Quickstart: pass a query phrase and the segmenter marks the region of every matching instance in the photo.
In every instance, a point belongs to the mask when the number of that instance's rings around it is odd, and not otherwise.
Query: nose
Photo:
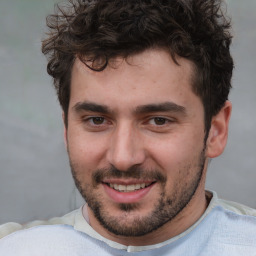
[[[123,123],[117,126],[113,132],[107,154],[107,159],[109,163],[117,169],[121,171],[125,171],[134,166],[142,164],[145,160],[146,155],[145,154],[143,139],[141,137],[138,130],[134,127],[132,125]]]

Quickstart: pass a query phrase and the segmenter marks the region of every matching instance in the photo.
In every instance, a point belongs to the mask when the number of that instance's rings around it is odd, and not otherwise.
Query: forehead
[[[139,54],[131,56],[124,60],[123,58],[114,58],[110,63],[103,71],[95,72],[84,65],[81,61],[77,59],[74,64],[72,72],[70,106],[74,105],[79,101],[92,101],[96,103],[107,105],[113,105],[113,107],[120,107],[120,103],[125,106],[134,105],[134,107],[145,104],[158,103],[170,101],[175,102],[179,104],[183,104],[187,101],[189,97],[198,97],[192,92],[193,70],[193,64],[186,59],[177,57],[178,64],[173,61],[169,53],[164,50],[158,49],[151,49]]]
[[[106,68],[102,71],[95,71],[89,68],[77,58],[75,61],[73,68],[73,73],[77,71],[84,73],[86,75],[102,76],[101,74],[107,75],[114,72],[118,69],[119,74],[120,73],[125,70],[140,72],[150,72],[155,71],[156,73],[168,71],[175,69],[175,72],[184,72],[185,71],[188,77],[192,77],[194,70],[194,64],[190,61],[184,58],[180,57],[176,55],[174,61],[171,55],[167,50],[160,48],[154,49],[148,49],[141,53],[132,55],[126,58],[120,57],[113,58],[108,60],[108,64]],[[100,67],[104,65],[105,59],[98,58],[100,59],[95,63],[96,67]],[[135,69],[131,68],[135,66]],[[162,68],[165,67],[165,69]]]

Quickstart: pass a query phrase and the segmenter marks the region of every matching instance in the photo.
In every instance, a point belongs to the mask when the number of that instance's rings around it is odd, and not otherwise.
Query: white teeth
[[[121,192],[129,192],[141,189],[146,187],[146,184],[145,183],[139,184],[123,185],[121,185],[110,183],[109,186],[114,189]]]
[[[126,188],[127,187],[123,185],[119,185],[118,188],[119,191],[125,191]]]
[[[127,191],[134,191],[136,186],[137,185],[127,185],[126,188]]]

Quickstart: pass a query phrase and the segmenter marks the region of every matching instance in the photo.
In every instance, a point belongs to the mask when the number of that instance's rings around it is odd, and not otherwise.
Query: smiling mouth
[[[133,184],[126,185],[111,183],[105,183],[106,185],[115,190],[119,192],[133,192],[138,190],[143,189],[150,186],[154,183],[156,182],[151,182],[153,183],[149,183]]]

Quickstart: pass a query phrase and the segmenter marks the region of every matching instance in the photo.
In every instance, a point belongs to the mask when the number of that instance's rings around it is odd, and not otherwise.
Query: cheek
[[[104,148],[104,140],[97,138],[97,135],[95,134],[92,136],[90,135],[77,132],[73,132],[75,133],[69,133],[68,136],[68,148],[70,160],[77,165],[87,169],[95,169],[101,160],[104,154],[105,149]]]
[[[155,141],[151,141],[148,145],[148,150],[150,157],[159,168],[166,172],[166,174],[173,177],[183,170],[192,165],[196,165],[203,149],[203,136],[198,133],[194,134],[191,133],[191,136],[186,136],[186,134],[181,134],[173,136],[168,136],[161,140]]]

